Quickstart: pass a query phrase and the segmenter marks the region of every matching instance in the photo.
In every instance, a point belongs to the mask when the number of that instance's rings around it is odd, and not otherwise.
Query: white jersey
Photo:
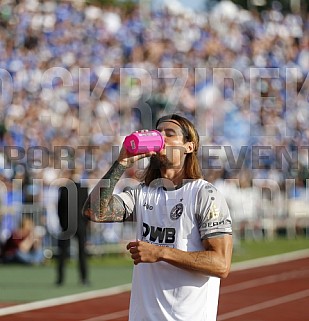
[[[203,179],[189,181],[179,189],[169,191],[160,186],[154,186],[150,187],[143,184],[134,189],[119,194],[125,205],[128,215],[133,216],[137,223],[136,238],[153,244],[175,248],[185,251],[199,251],[204,250],[202,243],[203,239],[226,233],[231,234],[231,219],[227,205],[224,199],[214,186]],[[139,264],[134,266],[130,306],[130,314],[129,321],[215,321],[216,319],[220,282],[219,278],[206,276],[199,272],[178,268],[165,262]]]

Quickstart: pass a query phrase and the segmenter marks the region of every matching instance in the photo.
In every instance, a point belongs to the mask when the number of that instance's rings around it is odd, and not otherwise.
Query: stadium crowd
[[[57,197],[57,179],[61,177],[62,170],[72,168],[92,186],[109,167],[125,136],[134,130],[151,127],[158,116],[168,112],[179,112],[192,120],[200,132],[202,149],[201,160],[206,178],[222,189],[230,205],[235,222],[250,221],[260,225],[263,219],[274,216],[284,218],[289,216],[287,201],[299,198],[306,203],[306,180],[308,176],[309,114],[308,83],[309,61],[309,14],[304,12],[284,13],[279,2],[274,2],[272,8],[261,11],[241,9],[228,1],[222,1],[209,12],[199,12],[169,4],[154,12],[145,6],[127,10],[110,6],[100,7],[88,5],[83,1],[6,1],[0,3],[0,74],[2,87],[0,103],[0,149],[1,201],[1,241],[7,238],[16,224],[16,215],[20,215],[25,204],[40,204],[44,209],[43,216],[49,233],[57,233],[55,198]],[[117,241],[117,233],[110,231],[105,241]],[[136,173],[134,169],[126,175],[134,179]]]

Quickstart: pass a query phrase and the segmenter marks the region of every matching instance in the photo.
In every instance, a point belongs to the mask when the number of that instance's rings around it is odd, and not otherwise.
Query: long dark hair
[[[194,146],[194,151],[186,155],[186,157],[183,170],[184,170],[184,179],[198,179],[203,177],[198,158],[199,140],[199,135],[194,126],[189,120],[177,114],[170,114],[172,115],[167,115],[160,118],[158,120],[156,123],[156,129],[160,123],[164,121],[171,121],[175,120],[181,127],[184,139],[184,143],[189,142],[193,142]],[[148,166],[145,170],[142,177],[146,185],[150,185],[150,183],[156,179],[161,178],[161,173],[159,168],[157,165],[155,160],[151,158]]]

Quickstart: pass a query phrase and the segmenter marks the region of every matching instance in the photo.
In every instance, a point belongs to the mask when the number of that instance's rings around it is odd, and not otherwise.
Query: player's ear
[[[186,142],[185,145],[185,150],[186,148],[185,154],[189,154],[193,152],[194,150],[194,143],[192,142]]]

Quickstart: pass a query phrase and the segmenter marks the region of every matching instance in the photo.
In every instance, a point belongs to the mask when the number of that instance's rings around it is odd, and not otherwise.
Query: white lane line
[[[263,286],[269,284],[285,281],[299,278],[303,278],[309,275],[309,270],[303,270],[299,271],[291,271],[282,273],[259,278],[252,280],[241,282],[227,286],[222,287],[220,291],[221,294],[226,294],[231,293],[256,287]]]
[[[254,312],[264,309],[270,308],[275,306],[301,299],[302,299],[309,296],[309,289],[306,290],[298,292],[271,300],[270,300],[253,305],[226,313],[218,316],[217,321],[229,320],[230,319]]]
[[[107,321],[114,320],[121,317],[125,317],[128,316],[129,312],[129,310],[124,310],[120,311],[95,317],[83,320],[81,321]]]
[[[50,299],[39,301],[18,305],[7,307],[0,309],[0,316],[8,315],[18,313],[24,312],[32,310],[39,309],[61,305],[69,303],[72,303],[84,300],[95,299],[101,297],[113,295],[118,294],[125,292],[130,291],[131,287],[131,283],[118,286],[114,287],[105,289],[97,290],[66,296]]]

